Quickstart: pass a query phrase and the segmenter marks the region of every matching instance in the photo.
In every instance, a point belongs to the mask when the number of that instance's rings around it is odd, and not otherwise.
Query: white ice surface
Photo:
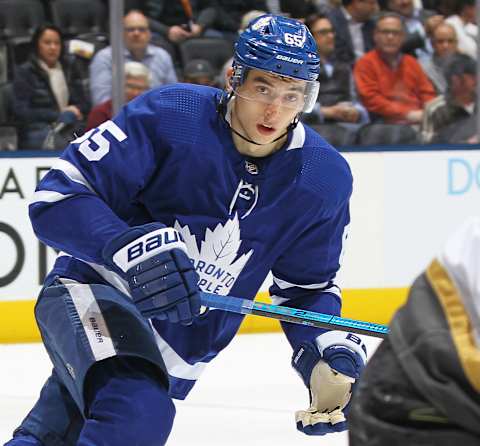
[[[174,426],[168,442],[168,446],[271,446],[313,445],[318,446],[348,446],[347,433],[332,434],[325,437],[308,437],[295,430],[294,415],[295,410],[308,408],[307,390],[290,366],[290,348],[283,334],[238,335],[227,349],[220,354],[208,367],[186,400],[181,402],[176,401],[177,413]],[[20,344],[16,345],[0,345],[0,445],[9,440],[12,431],[21,421],[35,402],[42,385],[50,373],[51,365],[41,344]],[[369,347],[369,357],[378,344],[378,339],[363,337]]]

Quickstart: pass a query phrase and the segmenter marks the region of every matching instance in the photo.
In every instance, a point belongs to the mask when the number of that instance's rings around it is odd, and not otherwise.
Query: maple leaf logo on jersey
[[[219,222],[213,231],[207,228],[199,250],[195,234],[191,234],[188,224],[182,227],[177,220],[173,226],[182,236],[186,244],[189,255],[200,277],[199,286],[202,291],[210,292],[222,295],[227,295],[253,253],[253,249],[237,258],[238,252],[242,242],[240,235],[240,230],[238,217],[236,213],[233,218],[229,220],[223,225]]]

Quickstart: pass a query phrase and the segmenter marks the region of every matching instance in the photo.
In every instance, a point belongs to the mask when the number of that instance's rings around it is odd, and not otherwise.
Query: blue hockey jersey
[[[268,274],[272,270],[274,285],[269,289],[274,303],[335,314],[340,312],[340,291],[335,282],[349,222],[349,200],[352,188],[352,179],[349,166],[342,156],[310,128],[300,123],[290,133],[283,149],[263,158],[247,158],[235,149],[228,123],[230,109],[221,117],[218,107],[222,91],[208,87],[177,84],[152,90],[126,105],[115,118],[86,133],[72,142],[40,183],[30,206],[30,215],[35,233],[44,243],[61,251],[49,277],[61,276],[85,283],[108,283],[128,294],[128,286],[120,277],[103,267],[102,250],[106,242],[130,226],[157,221],[176,228],[181,234],[200,278],[199,286],[205,291],[253,299]],[[207,363],[232,340],[241,322],[243,316],[212,309],[198,318],[188,327],[152,319],[155,335],[169,373],[172,397],[184,398]],[[316,328],[281,324],[293,347],[320,334]]]

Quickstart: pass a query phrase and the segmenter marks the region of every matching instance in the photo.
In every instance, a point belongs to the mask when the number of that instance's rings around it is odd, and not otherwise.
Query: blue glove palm
[[[198,276],[186,252],[186,247],[177,231],[158,223],[154,223],[141,226],[133,227],[107,243],[103,251],[103,255],[106,266],[118,273],[128,282],[133,300],[144,317],[148,318],[155,317],[159,319],[167,319],[171,322],[175,323],[179,322],[184,325],[190,325],[195,317],[200,313],[200,299],[198,285]]]
[[[337,331],[331,331],[318,336],[314,342],[303,342],[295,351],[293,356],[292,365],[302,378],[309,391],[310,399],[310,407],[305,411],[297,411],[296,416],[297,429],[308,435],[324,435],[329,433],[343,431],[347,429],[346,415],[351,396],[355,386],[355,382],[360,376],[366,361],[366,348],[358,336]]]

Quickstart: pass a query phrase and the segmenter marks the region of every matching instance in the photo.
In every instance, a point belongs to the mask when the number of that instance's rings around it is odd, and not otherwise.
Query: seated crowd
[[[305,22],[316,41],[321,62],[319,98],[312,112],[300,117],[335,146],[400,144],[448,144],[478,143],[476,127],[476,29],[474,0],[433,1],[407,0],[191,0],[192,19],[180,1],[126,1],[123,22],[124,49],[125,101],[129,101],[150,88],[181,81],[225,88],[225,74],[230,64],[235,37],[252,19],[266,12],[278,13],[297,18]],[[106,33],[69,34],[55,22],[55,14],[47,15],[45,21],[27,32],[29,52],[5,35],[0,43],[0,149],[62,149],[71,138],[99,125],[112,117],[112,52]],[[48,11],[49,0],[37,0]],[[10,61],[10,67],[2,73],[6,61]],[[2,58],[2,48],[6,48],[7,57]],[[24,53],[15,53],[20,47]]]

